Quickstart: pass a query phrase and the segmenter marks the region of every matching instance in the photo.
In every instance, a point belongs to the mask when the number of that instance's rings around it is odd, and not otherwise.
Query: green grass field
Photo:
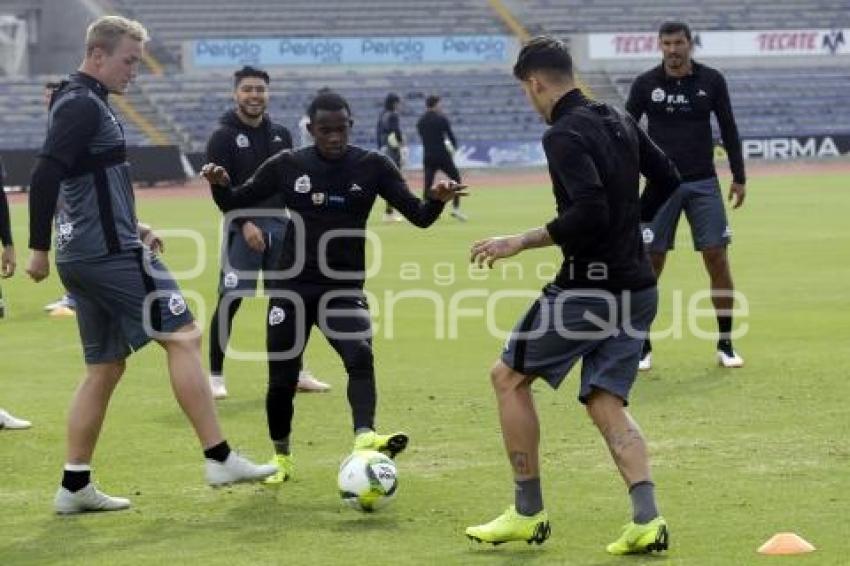
[[[512,501],[512,484],[502,445],[487,369],[501,350],[501,340],[486,331],[483,318],[462,317],[456,339],[435,339],[435,306],[424,299],[400,299],[395,310],[394,337],[387,336],[385,304],[378,305],[375,351],[379,391],[378,427],[409,431],[412,445],[398,460],[401,485],[395,503],[371,516],[343,507],[336,493],[336,471],[352,444],[342,365],[318,332],[307,351],[310,368],[335,386],[330,394],[298,397],[293,436],[297,478],[278,489],[247,485],[214,491],[204,485],[199,447],[170,392],[162,351],[153,344],[134,356],[114,398],[94,461],[96,481],[110,494],[131,496],[134,508],[124,513],[57,518],[50,507],[63,462],[65,411],[83,368],[74,319],[50,319],[40,308],[60,293],[57,276],[37,286],[22,273],[26,258],[26,207],[12,206],[21,271],[3,284],[9,315],[1,321],[0,406],[35,422],[31,431],[0,431],[0,564],[272,564],[712,564],[847,564],[850,449],[847,400],[850,396],[848,327],[850,266],[850,177],[837,174],[753,177],[746,207],[731,214],[736,238],[731,254],[736,283],[749,302],[748,333],[736,343],[748,363],[744,369],[726,372],[715,367],[713,343],[695,338],[685,325],[682,338],[657,341],[654,371],[638,379],[631,405],[650,442],[660,506],[671,527],[672,547],[664,558],[613,558],[603,551],[629,517],[628,498],[603,443],[576,400],[576,375],[558,391],[536,386],[541,417],[544,493],[552,524],[552,538],[541,547],[524,545],[479,546],[461,536],[465,526],[491,519]],[[542,185],[512,189],[477,187],[467,206],[473,220],[463,226],[446,217],[425,233],[407,225],[371,225],[383,243],[381,270],[367,285],[382,304],[385,293],[427,288],[446,301],[461,289],[537,291],[544,283],[535,276],[536,265],[557,261],[556,249],[528,252],[516,260],[524,269],[523,277],[494,270],[484,282],[467,274],[467,251],[473,239],[539,225],[553,213],[551,191]],[[264,415],[265,363],[230,361],[226,367],[231,397],[218,406],[230,443],[258,460],[270,456]],[[216,280],[218,213],[207,199],[141,199],[140,217],[160,228],[194,228],[207,240],[204,275],[181,283],[212,304]],[[671,325],[675,289],[687,296],[707,286],[700,258],[691,249],[689,232],[683,228],[663,280],[659,329]],[[788,559],[757,556],[756,547],[777,531],[795,531],[819,548],[814,554]],[[233,345],[241,351],[262,347],[263,301],[256,299],[238,314]],[[164,258],[173,270],[190,270],[197,254],[189,239],[171,239]],[[498,302],[493,323],[506,330],[523,311],[527,298]],[[460,306],[483,309],[487,299],[470,295]],[[410,261],[422,264],[419,280],[414,279]],[[701,327],[714,328],[710,315]]]

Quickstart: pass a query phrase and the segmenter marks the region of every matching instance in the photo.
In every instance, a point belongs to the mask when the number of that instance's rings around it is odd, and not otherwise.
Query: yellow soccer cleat
[[[276,454],[269,463],[277,466],[278,471],[265,479],[263,483],[267,485],[278,485],[292,478],[294,471],[294,458],[290,455]]]
[[[623,527],[623,531],[620,537],[606,547],[607,552],[614,555],[620,555],[656,552],[660,552],[668,549],[669,539],[669,532],[667,524],[663,517],[659,516],[645,524],[638,524],[631,522]]]
[[[354,451],[367,450],[372,450],[380,452],[391,458],[393,458],[407,447],[408,437],[406,434],[399,432],[387,435],[381,435],[373,431],[369,431],[356,435],[354,445]]]
[[[496,545],[513,541],[525,541],[529,544],[533,543],[542,544],[550,535],[551,530],[546,511],[542,510],[534,516],[524,516],[517,513],[515,506],[511,504],[507,511],[489,523],[466,528],[465,535],[472,540],[490,543]]]

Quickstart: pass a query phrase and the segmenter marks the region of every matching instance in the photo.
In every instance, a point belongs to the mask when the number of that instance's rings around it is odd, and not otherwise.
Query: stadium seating
[[[443,108],[451,118],[456,135],[463,141],[486,140],[523,140],[538,139],[543,127],[539,118],[527,105],[520,89],[510,74],[502,71],[431,72],[424,74],[395,73],[390,75],[364,75],[351,72],[344,74],[273,74],[271,114],[279,121],[294,131],[309,102],[319,88],[328,86],[349,98],[355,120],[354,142],[371,148],[375,143],[375,125],[387,93],[396,92],[403,98],[402,125],[409,140],[416,140],[415,122],[424,109],[424,100],[427,95],[437,93],[444,97]],[[233,106],[231,75],[183,75],[166,77],[144,76],[140,83],[142,89],[160,110],[169,115],[190,148],[200,150],[217,124],[219,115]]]
[[[395,0],[257,0],[247,4],[239,2],[222,2],[215,0],[113,0],[113,4],[122,12],[141,20],[149,29],[155,42],[163,43],[170,55],[170,62],[180,61],[181,43],[189,39],[264,37],[333,37],[391,35],[502,34],[507,31],[484,0],[424,0],[414,3],[400,3]]]
[[[847,27],[850,23],[850,10],[847,3],[827,0],[713,0],[709,3],[678,0],[642,0],[638,2],[631,0],[524,0],[511,2],[511,6],[524,24],[535,33],[542,32],[557,34],[654,30],[664,20],[674,18],[687,20],[695,30],[731,30],[754,29],[820,28]]]
[[[49,80],[56,80],[57,77],[4,77],[0,78],[0,145],[0,149],[15,149],[38,148],[43,144],[46,126],[46,111],[43,98],[44,83]],[[148,145],[150,141],[129,121],[122,118],[126,138],[129,145]],[[120,112],[115,111],[120,116]]]
[[[729,69],[724,71],[739,129],[743,136],[802,136],[815,134],[850,133],[850,110],[846,104],[847,86],[850,82],[850,67],[751,69]],[[634,75],[621,75],[613,77],[621,96],[626,99]]]

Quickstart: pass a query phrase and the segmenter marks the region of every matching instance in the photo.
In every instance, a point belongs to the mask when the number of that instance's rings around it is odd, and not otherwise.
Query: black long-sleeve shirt
[[[227,171],[233,185],[239,185],[247,181],[264,161],[281,150],[293,148],[292,137],[288,129],[281,125],[273,122],[268,116],[264,116],[262,122],[256,127],[251,127],[240,120],[235,110],[231,110],[222,115],[219,128],[211,135],[206,148],[207,161],[223,166]],[[275,194],[268,199],[255,204],[252,208],[280,208],[279,196]],[[259,217],[250,219],[257,225],[268,226],[274,222],[281,222],[275,217]],[[240,225],[250,218],[241,217],[235,220],[235,224]]]
[[[2,163],[0,163],[0,243],[4,246],[9,246],[13,245],[10,215],[8,201],[4,188],[4,179],[5,175]]]
[[[439,161],[448,159],[450,156],[445,144],[446,138],[450,141],[453,147],[457,148],[457,141],[451,127],[449,120],[442,114],[433,110],[429,110],[424,113],[417,122],[417,130],[423,143],[423,159],[426,161]]]
[[[389,110],[384,110],[380,115],[377,124],[376,129],[377,147],[380,149],[389,145],[388,139],[391,134],[395,134],[396,140],[399,145],[403,145],[403,136],[400,125],[400,118],[398,112]]]
[[[314,145],[294,151],[282,151],[264,162],[250,180],[236,188],[212,187],[217,205],[223,210],[242,208],[279,193],[282,203],[294,218],[290,224],[280,270],[290,269],[297,264],[300,253],[305,266],[289,281],[347,287],[362,287],[365,276],[365,226],[376,197],[380,196],[418,227],[427,228],[438,218],[444,207],[442,202],[428,199],[423,202],[411,192],[397,167],[386,156],[351,145],[341,159],[332,161],[321,158]],[[303,230],[303,238],[298,237],[298,230]]]
[[[611,291],[637,290],[653,286],[656,280],[644,249],[639,220],[652,217],[680,183],[680,178],[673,164],[631,117],[623,115],[607,105],[588,100],[576,89],[566,94],[554,107],[550,127],[542,138],[559,215],[545,226],[554,242],[561,247],[565,260],[554,284],[566,289],[599,289]],[[641,173],[648,179],[642,196],[639,190]]]
[[[645,113],[648,118],[648,131],[650,136],[673,161],[679,170],[684,181],[695,181],[715,177],[713,139],[710,120],[711,111],[715,113],[720,130],[722,141],[727,154],[734,181],[738,183],[746,183],[745,170],[740,140],[732,109],[726,81],[721,73],[715,69],[693,61],[691,73],[683,77],[672,77],[667,75],[662,64],[638,76],[632,85],[626,104],[627,110],[638,122]]]

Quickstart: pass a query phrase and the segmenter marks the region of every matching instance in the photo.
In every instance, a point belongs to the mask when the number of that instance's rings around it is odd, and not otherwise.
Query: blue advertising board
[[[461,35],[457,36],[388,37],[292,38],[244,39],[237,38],[188,41],[184,46],[187,66],[196,68],[231,67],[249,64],[265,67],[299,65],[366,65],[399,64],[511,63],[518,46],[515,37],[499,35]]]

